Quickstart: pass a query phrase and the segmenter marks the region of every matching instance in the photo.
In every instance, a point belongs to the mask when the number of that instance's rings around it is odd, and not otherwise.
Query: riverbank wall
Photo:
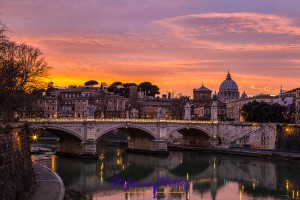
[[[295,151],[300,153],[300,125],[298,124],[296,125],[278,125],[277,128],[276,147],[277,150],[288,151]]]
[[[34,185],[34,176],[31,158],[30,154],[29,139],[23,124],[13,123],[15,124],[5,125],[0,124],[0,199],[11,200],[27,200],[29,197]]]

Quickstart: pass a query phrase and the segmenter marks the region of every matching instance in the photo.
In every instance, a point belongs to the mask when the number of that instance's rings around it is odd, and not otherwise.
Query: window
[[[209,114],[209,109],[206,109],[205,112],[205,114]]]
[[[225,114],[225,110],[223,108],[222,110],[222,114]]]
[[[54,107],[52,107],[53,112],[54,111]]]
[[[218,114],[220,114],[220,110],[218,108],[217,113]]]

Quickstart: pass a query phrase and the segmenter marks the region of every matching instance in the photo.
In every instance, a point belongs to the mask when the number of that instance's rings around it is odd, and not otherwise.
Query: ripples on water
[[[245,200],[260,199],[299,199],[300,179],[300,164],[274,162],[245,157],[222,156],[216,155],[207,155],[194,152],[170,152],[169,157],[160,157],[148,155],[136,154],[127,153],[125,149],[119,149],[111,147],[99,147],[99,160],[81,160],[63,157],[49,156],[44,156],[44,160],[39,160],[60,175],[64,182],[66,190],[74,190],[89,195],[98,200],[119,200],[123,199],[127,200],[143,200],[153,199],[153,192],[152,188],[139,188],[131,189],[125,193],[122,187],[111,188],[110,180],[115,177],[119,177],[125,180],[131,179],[131,181],[142,183],[148,182],[155,183],[158,178],[164,177],[173,180],[177,178],[181,178],[185,181],[189,181],[190,189],[178,188],[164,187],[157,191],[157,199],[172,200],[201,199],[206,200],[210,199],[229,200],[241,199]],[[35,158],[41,159],[41,155]]]

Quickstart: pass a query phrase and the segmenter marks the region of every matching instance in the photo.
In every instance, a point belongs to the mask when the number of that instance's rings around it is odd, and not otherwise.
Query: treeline
[[[143,82],[138,85],[134,83],[130,83],[114,82],[108,87],[107,88],[108,92],[112,92],[119,95],[127,97],[129,96],[129,87],[132,86],[137,86],[139,91],[143,92],[146,96],[154,96],[158,94],[160,94],[158,86],[154,85],[153,85],[149,82]]]
[[[117,81],[118,82],[114,82],[110,85],[106,85],[108,84],[101,82],[103,83],[99,84],[99,82],[95,80],[90,80],[86,82],[85,82],[84,86],[89,87],[93,87],[99,85],[100,85],[100,89],[101,88],[105,88],[109,92],[123,96],[125,96],[127,99],[129,96],[129,87],[132,86],[136,86],[138,87],[138,91],[141,91],[144,95],[149,96],[154,96],[161,93],[158,91],[160,90],[157,85],[153,85],[152,83],[148,82],[143,82],[138,85],[135,83],[124,83]],[[55,90],[54,86],[53,88],[53,83],[52,81],[49,85],[47,90],[46,91],[46,95],[48,95],[49,96],[51,91]]]

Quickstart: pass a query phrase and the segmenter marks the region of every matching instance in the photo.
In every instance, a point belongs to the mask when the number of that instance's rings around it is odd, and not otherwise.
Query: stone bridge
[[[39,129],[45,129],[50,131],[57,135],[60,139],[57,153],[75,155],[82,157],[98,157],[96,150],[97,141],[101,140],[101,136],[115,130],[122,130],[128,134],[128,150],[132,150],[155,153],[168,153],[167,144],[169,140],[180,137],[182,146],[196,146],[205,147],[218,146],[227,147],[232,143],[247,143],[261,148],[274,149],[276,136],[276,124],[263,124],[241,123],[210,121],[178,120],[161,120],[139,119],[49,119],[38,119],[22,119],[27,122],[32,132]]]

